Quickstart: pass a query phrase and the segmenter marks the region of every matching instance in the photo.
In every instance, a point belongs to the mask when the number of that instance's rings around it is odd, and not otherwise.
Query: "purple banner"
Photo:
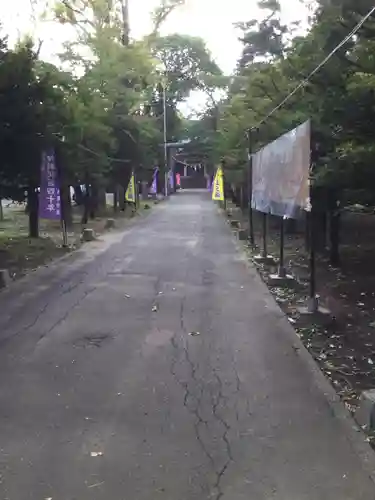
[[[153,174],[152,184],[151,184],[149,192],[151,194],[157,194],[157,179],[159,168],[157,167],[155,167]]]
[[[39,217],[44,219],[59,220],[61,219],[61,202],[59,182],[57,169],[54,151],[43,152],[41,166],[41,177],[39,201]]]

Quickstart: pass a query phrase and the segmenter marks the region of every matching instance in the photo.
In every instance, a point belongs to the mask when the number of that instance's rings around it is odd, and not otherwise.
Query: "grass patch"
[[[115,229],[120,230],[132,218],[151,208],[149,202],[141,200],[137,213],[128,205],[125,211],[114,212],[111,206],[106,211],[94,219],[89,221],[84,227],[81,223],[82,212],[80,207],[74,207],[72,215],[73,223],[68,229],[68,248],[63,248],[61,225],[59,221],[40,220],[40,238],[31,240],[28,236],[28,217],[23,208],[18,206],[4,209],[4,220],[0,221],[0,268],[8,270],[13,279],[21,277],[28,271],[36,268],[79,247],[82,243],[81,236],[83,228],[92,228],[97,236],[108,231],[107,222],[108,218],[115,219]]]

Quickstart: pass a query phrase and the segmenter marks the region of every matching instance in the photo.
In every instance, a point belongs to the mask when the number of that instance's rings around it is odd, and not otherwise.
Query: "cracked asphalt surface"
[[[0,500],[221,500],[374,500],[375,486],[311,372],[290,342],[290,326],[252,268],[248,268],[233,241],[232,234],[205,191],[180,192],[122,233],[112,233],[50,267],[38,270],[0,295]]]

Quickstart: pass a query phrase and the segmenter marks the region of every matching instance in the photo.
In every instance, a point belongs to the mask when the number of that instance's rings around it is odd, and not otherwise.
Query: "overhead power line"
[[[355,35],[367,20],[375,11],[375,5],[357,24],[343,40],[333,49],[309,75],[296,86],[292,92],[291,92],[274,108],[260,121],[256,127],[252,127],[253,129],[257,129],[277,111],[287,103],[300,89],[304,87],[317,72],[330,60],[333,55]]]

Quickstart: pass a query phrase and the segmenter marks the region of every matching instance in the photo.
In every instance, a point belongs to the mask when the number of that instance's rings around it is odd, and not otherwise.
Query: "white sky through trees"
[[[241,52],[241,44],[238,40],[238,33],[232,24],[236,22],[243,22],[261,16],[256,0],[187,0],[186,6],[180,8],[172,14],[162,28],[161,33],[166,34],[177,32],[201,37],[205,40],[210,51],[226,75],[231,73]],[[32,0],[0,0],[0,17],[4,34],[9,35],[11,43],[26,33],[30,33],[37,39],[43,40],[41,57],[52,62],[59,63],[55,55],[60,51],[62,42],[68,38],[70,34],[68,28],[52,22],[33,21],[33,17],[31,8]],[[148,33],[151,28],[151,22],[149,14],[159,2],[158,0],[129,0],[130,12],[131,36],[137,38]],[[281,0],[283,21],[290,22],[298,20],[305,22],[307,17],[307,12],[300,0]],[[199,106],[196,95],[190,104],[195,108]],[[37,0],[41,4],[47,0]]]

